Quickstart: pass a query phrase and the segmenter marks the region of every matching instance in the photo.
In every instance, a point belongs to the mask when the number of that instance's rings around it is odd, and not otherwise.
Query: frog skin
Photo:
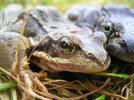
[[[12,74],[18,73],[18,69],[14,66],[19,64],[19,68],[20,72],[19,75],[22,80],[27,86],[32,88],[36,86],[50,98],[52,98],[52,97],[47,91],[47,90],[37,77],[33,74],[29,67],[29,55],[31,54],[32,56],[30,59],[30,63],[32,63],[38,66],[46,71],[53,72],[69,71],[70,72],[91,73],[95,73],[100,72],[105,70],[109,67],[110,63],[110,58],[105,50],[103,46],[106,41],[106,37],[104,33],[102,32],[88,32],[63,19],[63,17],[58,12],[55,8],[47,6],[35,6],[37,7],[31,9],[30,11],[28,20],[25,28],[24,35],[23,37],[21,34],[21,28],[23,24],[24,18],[26,14],[27,10],[26,10],[19,15],[15,16],[15,21],[7,23],[7,26],[3,26],[1,29],[0,34],[0,50],[2,54],[1,56],[0,54],[0,66],[1,66],[8,71],[14,73]],[[28,54],[29,50],[31,52],[30,48],[34,52],[30,53]],[[19,57],[20,62],[16,63]],[[5,22],[3,21],[9,19],[4,19],[1,21]],[[18,57],[17,54],[21,55]],[[19,50],[20,52],[17,51]]]
[[[67,11],[65,15],[65,18],[68,19],[75,24],[80,27],[84,29],[85,30],[95,31],[95,28],[99,20],[100,16],[100,12],[101,8],[100,6],[92,5],[76,5],[74,6]]]
[[[68,71],[73,72],[92,73],[99,72],[103,71],[107,69],[110,63],[110,59],[107,54],[103,47],[103,43],[105,40],[106,39],[104,34],[100,32],[90,34],[87,33],[86,35],[84,30],[83,32],[76,31],[75,33],[66,31],[66,33],[63,33],[63,31],[59,32],[58,30],[59,34],[55,33],[49,33],[49,34],[45,40],[38,46],[33,54],[34,57],[31,62],[38,65],[41,68],[51,72]],[[19,41],[19,34],[17,33],[4,32],[0,32],[0,40],[1,38],[0,45],[1,49],[0,47],[1,53],[4,54],[0,56],[0,65],[7,68],[8,72],[9,71],[13,70],[11,68],[16,58],[15,59],[15,54],[17,45],[17,41]],[[26,46],[24,45],[29,43],[27,39],[28,38],[23,37],[22,40],[22,59],[22,64],[25,64],[27,59],[25,50],[30,46],[24,47]],[[64,43],[63,39],[72,44],[71,45],[70,48],[65,50],[60,47],[61,44],[59,43]],[[93,47],[93,45],[95,45],[98,47]],[[83,36],[83,33],[84,32],[84,33],[85,35],[86,36]],[[86,37],[90,37],[90,39],[88,38]],[[99,48],[103,48],[103,50],[101,49]],[[78,35],[78,36],[76,35],[77,33]],[[94,43],[91,42],[94,41]],[[100,44],[97,43],[100,42]],[[106,54],[105,56],[103,55]],[[7,65],[8,67],[5,66]]]
[[[38,42],[44,37],[46,37],[42,43],[36,48],[38,52],[34,52],[33,54],[34,58],[32,62],[38,65],[42,68],[51,72],[68,71],[75,72],[90,73],[99,72],[103,71],[107,69],[110,63],[110,59],[108,55],[103,46],[106,40],[106,38],[103,32],[94,32],[96,33],[88,32],[84,31],[84,30],[77,27],[71,23],[67,21],[62,18],[61,14],[59,14],[55,8],[48,6],[35,6],[37,7],[31,9],[30,16],[27,23],[24,34],[25,37],[29,38],[30,43],[30,47],[34,45]],[[1,32],[16,32],[20,33],[20,28],[24,19],[24,16],[26,11],[24,11],[23,15],[21,13],[19,17],[20,18],[19,22],[18,20],[9,25],[2,28]],[[65,47],[61,48],[59,44],[63,42],[65,44],[61,44],[61,45],[70,46],[69,48]],[[52,60],[50,64],[50,59],[48,59],[48,54]],[[53,61],[54,61],[58,64],[52,63],[52,62]],[[44,59],[41,59],[43,55]],[[65,50],[62,48],[66,48]],[[46,52],[43,54],[41,53]],[[61,66],[60,68],[58,67]]]
[[[118,6],[112,5],[108,5],[110,6],[105,6],[103,11],[102,13],[103,15],[107,15],[105,19],[101,19],[103,20],[103,22],[99,22],[97,31],[98,30],[105,30],[106,35],[109,37],[108,46],[107,44],[107,49],[110,54],[115,56],[123,60],[129,62],[133,62],[134,64],[134,31],[132,27],[134,26],[134,11],[125,6],[121,5],[116,5]],[[106,31],[106,27],[109,26],[110,28],[110,30]],[[105,27],[104,25],[105,23]]]
[[[4,67],[5,70],[6,68],[6,70],[11,72],[12,71],[12,67],[16,60],[16,55],[18,42],[20,44],[22,53],[21,56],[22,62],[21,60],[22,65],[26,63],[27,61],[26,52],[25,52],[28,47],[29,49],[29,43],[28,39],[15,32],[0,32],[0,52],[1,50],[0,59],[0,66]]]
[[[12,4],[8,6],[7,7],[0,11],[0,21],[1,25],[0,23],[0,29],[5,26],[9,25],[9,24],[18,17],[16,16],[20,16],[18,15],[23,11],[23,7],[21,5],[17,4]]]
[[[93,31],[100,31],[105,32],[108,41],[107,42],[107,50],[109,54],[114,56],[124,61],[130,62],[134,63],[134,31],[132,27],[134,26],[134,11],[123,5],[107,5],[98,10],[98,16],[96,21],[95,22],[93,17],[93,20],[95,24]],[[77,17],[77,23],[82,24],[80,25],[87,28],[88,25],[84,25],[83,23],[85,23],[84,20],[89,20],[86,18],[90,18],[91,21],[92,16],[91,18],[93,11],[95,14],[94,10],[88,11],[90,8],[90,4],[89,7],[85,6],[87,7],[84,12],[86,13],[78,13],[80,14]],[[67,16],[74,16],[71,11],[71,9],[67,12]],[[87,17],[80,17],[81,15]],[[86,24],[88,24],[88,21],[86,21]],[[89,13],[87,15],[86,11],[87,12]],[[84,5],[80,6],[83,7]],[[72,10],[73,11],[74,7]],[[88,28],[90,28],[89,26]],[[68,13],[69,12],[71,13]],[[90,23],[89,24],[90,26]]]

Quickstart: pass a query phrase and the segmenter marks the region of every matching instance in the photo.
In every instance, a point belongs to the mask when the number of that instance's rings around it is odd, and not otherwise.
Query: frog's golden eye
[[[61,39],[59,43],[59,45],[63,54],[67,55],[68,54],[72,54],[75,50],[75,45],[74,44],[69,38],[65,37]]]

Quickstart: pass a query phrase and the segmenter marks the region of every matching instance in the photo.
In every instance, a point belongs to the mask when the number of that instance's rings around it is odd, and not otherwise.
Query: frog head
[[[67,31],[53,32],[46,36],[44,40],[40,43],[33,54],[34,58],[33,60],[32,58],[32,62],[44,69],[52,72],[67,71],[73,72],[90,73],[100,72],[106,70],[108,67],[110,63],[110,59],[108,55],[103,46],[106,41],[106,38],[103,32],[101,32],[89,33],[83,30],[76,31],[70,30],[71,31]]]
[[[107,49],[110,54],[115,56],[125,61],[130,62],[134,62],[134,28],[133,30],[134,22],[134,11],[125,6],[121,5],[107,5],[109,6],[105,6],[103,10],[103,15],[106,15],[105,20],[104,18],[101,24],[100,23],[98,29],[104,32],[105,32],[106,35],[108,39],[108,42]]]

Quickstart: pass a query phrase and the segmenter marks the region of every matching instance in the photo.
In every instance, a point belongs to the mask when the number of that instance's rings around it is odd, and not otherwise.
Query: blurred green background
[[[23,5],[25,7],[29,7],[37,5],[49,5],[54,6],[59,9],[59,11],[63,12],[64,13],[67,9],[73,5],[78,4],[90,4],[103,5],[101,6],[108,4],[123,4],[127,5],[131,8],[134,8],[134,0],[0,0],[0,9],[1,9],[8,5],[8,4],[15,3],[19,3]]]

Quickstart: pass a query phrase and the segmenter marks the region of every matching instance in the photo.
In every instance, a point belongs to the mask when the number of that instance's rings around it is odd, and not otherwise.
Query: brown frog
[[[5,26],[1,28],[0,37],[0,50],[2,53],[0,56],[0,65],[9,71],[12,71],[12,67],[14,64],[15,59],[16,61],[17,49],[18,43],[19,43],[21,62],[18,64],[22,67],[20,67],[20,71],[22,76],[29,78],[37,84],[38,83],[40,88],[40,84],[32,78],[31,79],[31,74],[30,72],[26,70],[29,66],[27,63],[27,57],[31,54],[27,54],[27,52],[30,48],[34,48],[33,52],[31,52],[32,58],[33,59],[29,59],[31,63],[35,64],[43,69],[47,71],[54,72],[67,71],[71,72],[92,73],[100,72],[105,70],[109,67],[110,61],[110,59],[108,55],[103,46],[106,41],[106,38],[103,32],[88,32],[78,27],[64,19],[63,18],[59,12],[54,8],[49,6],[35,6],[37,7],[31,9],[29,13],[28,10],[26,10],[23,12],[16,16],[16,20],[12,22],[10,22]],[[29,16],[24,32],[24,36],[20,35],[21,29],[22,26],[23,28],[23,24],[24,18],[27,13],[28,11]],[[27,73],[29,77],[26,76],[26,72]],[[9,19],[4,19],[7,20]]]
[[[35,51],[41,52],[39,51],[45,52],[46,56],[48,55],[63,68],[62,70],[58,69],[54,70],[61,71],[70,71],[87,73],[98,72],[105,70],[109,65],[110,60],[108,56],[106,51],[104,50],[103,45],[105,43],[106,39],[103,33],[101,32],[91,33],[93,32],[87,32],[79,28],[67,21],[63,19],[61,15],[59,14],[55,8],[47,6],[35,6],[37,7],[31,9],[29,18],[25,29],[24,36],[30,39],[30,46],[36,45],[34,44],[40,41],[40,39],[41,39],[45,37],[44,41],[41,42],[38,46]],[[19,18],[19,20],[14,21],[14,22],[7,26],[3,27],[1,31],[12,32],[16,32],[20,33],[20,28],[24,19],[24,16],[26,11],[22,12],[17,18]],[[58,68],[56,67],[52,67],[52,69]],[[43,62],[44,66],[48,66],[49,65],[45,65]],[[50,63],[49,61],[46,63]],[[40,57],[39,60],[41,60]],[[49,64],[51,65],[50,67],[53,65]]]

